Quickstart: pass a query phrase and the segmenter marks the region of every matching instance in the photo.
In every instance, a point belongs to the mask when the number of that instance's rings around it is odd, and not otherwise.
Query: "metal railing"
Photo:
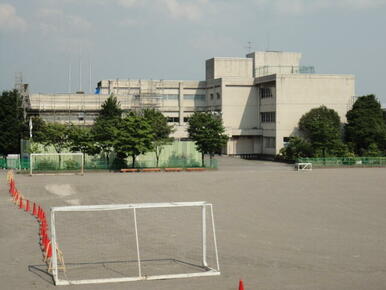
[[[262,67],[258,67],[255,69],[255,73],[256,77],[274,74],[311,74],[315,73],[315,69],[314,66],[260,66]]]
[[[296,161],[299,163],[312,163],[312,167],[386,167],[386,157],[336,157],[332,158],[300,158]]]

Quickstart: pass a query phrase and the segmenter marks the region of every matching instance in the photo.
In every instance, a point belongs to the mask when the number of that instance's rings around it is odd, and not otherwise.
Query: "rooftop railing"
[[[276,74],[311,74],[315,73],[315,69],[314,66],[263,66],[256,68],[255,73],[256,77],[261,76]]]

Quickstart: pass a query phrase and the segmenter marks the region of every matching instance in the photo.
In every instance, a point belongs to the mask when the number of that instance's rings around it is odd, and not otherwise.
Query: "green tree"
[[[371,144],[370,144],[366,151],[363,152],[363,155],[369,157],[378,157],[383,155],[381,151],[378,148],[377,144],[373,143]]]
[[[300,158],[311,157],[313,156],[313,151],[311,143],[304,139],[299,137],[291,137],[288,143],[285,147],[280,150],[280,155],[284,157],[284,159],[288,160],[289,161],[295,161]]]
[[[69,145],[68,130],[68,125],[59,123],[45,123],[39,132],[37,132],[36,137],[42,145],[46,147],[51,146],[54,148],[57,153],[62,153],[64,149],[67,149]]]
[[[369,152],[369,147],[373,145],[372,152],[375,144],[379,151],[384,151],[386,148],[386,126],[383,117],[383,112],[380,104],[374,95],[366,95],[358,98],[354,104],[352,109],[346,113],[347,123],[345,127],[345,135],[346,141],[351,143],[356,154],[362,155],[366,155],[366,152]]]
[[[101,107],[102,107],[98,117],[96,119],[91,131],[95,144],[96,151],[99,153],[105,154],[108,163],[109,165],[109,156],[114,150],[117,136],[119,131],[118,127],[120,126],[122,111],[119,103],[114,95],[110,95],[108,99],[103,103]]]
[[[20,153],[20,140],[25,130],[25,123],[23,118],[22,101],[20,96],[16,90],[11,91],[3,91],[0,97],[0,155],[5,155],[15,153],[17,154]]]
[[[111,94],[101,106],[101,109],[99,113],[99,118],[111,119],[114,118],[121,118],[123,110],[120,108],[120,104],[116,97],[112,94]]]
[[[316,157],[321,156],[321,157],[334,156],[344,156],[348,151],[347,147],[342,140],[342,133],[340,119],[337,112],[322,105],[321,107],[312,109],[301,118],[299,122],[299,128],[305,135],[310,142]]]
[[[221,117],[215,115],[209,112],[196,112],[189,118],[188,125],[188,130],[189,136],[196,144],[197,149],[201,152],[202,156],[202,166],[205,166],[204,159],[204,154],[209,154],[211,159],[213,158],[214,154],[221,152],[222,147],[227,143],[228,137],[224,134],[225,130],[222,121]]]
[[[167,119],[160,111],[153,109],[145,109],[142,113],[144,118],[149,122],[152,128],[154,134],[154,138],[152,143],[154,152],[156,157],[156,167],[160,166],[159,165],[159,159],[165,144],[166,145],[169,144],[174,140],[169,136],[173,131],[173,126],[168,125]]]
[[[131,112],[120,122],[119,128],[116,139],[115,150],[121,158],[131,156],[132,158],[132,168],[134,168],[136,159],[138,155],[143,154],[152,150],[153,146],[154,134],[153,129],[149,121],[145,119],[142,115]]]
[[[91,132],[91,128],[82,126],[78,126],[71,124],[68,129],[68,137],[69,147],[71,151],[76,152],[81,152],[85,154],[91,154],[89,155],[97,154],[98,150],[95,145],[94,141],[94,137]]]

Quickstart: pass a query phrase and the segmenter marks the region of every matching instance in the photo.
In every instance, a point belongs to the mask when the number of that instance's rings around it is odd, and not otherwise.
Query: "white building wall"
[[[336,111],[339,115],[342,123],[346,121],[346,114],[351,108],[355,94],[355,78],[351,75],[335,75],[301,74],[294,74],[290,75],[277,75],[276,81],[277,85],[276,135],[276,154],[283,146],[283,138],[291,136],[298,135],[298,123],[301,117],[312,109],[323,105]]]

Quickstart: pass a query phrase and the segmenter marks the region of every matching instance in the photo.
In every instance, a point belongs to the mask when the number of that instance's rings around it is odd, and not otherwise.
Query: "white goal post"
[[[302,162],[298,163],[296,163],[296,167],[297,171],[312,171],[312,163]]]
[[[70,285],[104,283],[198,277],[220,275],[219,261],[212,204],[202,201],[196,202],[148,203],[74,206],[56,207],[51,207],[51,237],[52,249],[51,268],[55,285]],[[180,237],[190,237],[187,243],[178,244],[179,253],[175,254],[173,249],[167,247]],[[69,228],[70,218],[77,219],[81,228],[86,223],[79,237],[70,230],[78,226],[72,223]],[[126,237],[118,244],[119,256],[110,255],[107,253],[121,237]],[[165,224],[161,219],[170,213],[174,223]],[[183,219],[184,214],[191,211],[195,213],[194,218]],[[166,230],[162,242],[157,243],[157,237],[162,234],[162,230]],[[160,258],[165,248],[172,257]],[[108,231],[114,226],[118,229],[117,236]],[[61,260],[57,253],[62,253],[66,265],[61,265]],[[76,258],[77,263],[72,264],[68,255]],[[77,272],[71,277],[71,264]],[[105,276],[106,270],[110,270],[113,277]],[[90,249],[92,258],[83,253]],[[98,266],[103,272],[93,273]],[[59,220],[65,220],[64,226],[60,226]],[[165,260],[170,269],[163,268]],[[61,267],[66,269],[66,273],[61,273]],[[103,231],[105,238],[109,235],[110,239],[103,240]],[[61,229],[71,231],[64,234]],[[94,224],[87,224],[87,218]],[[103,222],[107,223],[106,227],[101,226]],[[157,216],[157,211],[161,211],[161,215]],[[175,233],[173,233],[174,225],[176,225]],[[73,242],[78,238],[79,243]],[[165,221],[170,221],[168,216]],[[156,263],[155,267],[150,263]],[[89,233],[94,236],[90,238]],[[115,218],[107,221],[111,217]],[[185,268],[180,271],[181,267]]]
[[[79,174],[84,175],[84,153],[30,153],[30,175],[54,175]]]

